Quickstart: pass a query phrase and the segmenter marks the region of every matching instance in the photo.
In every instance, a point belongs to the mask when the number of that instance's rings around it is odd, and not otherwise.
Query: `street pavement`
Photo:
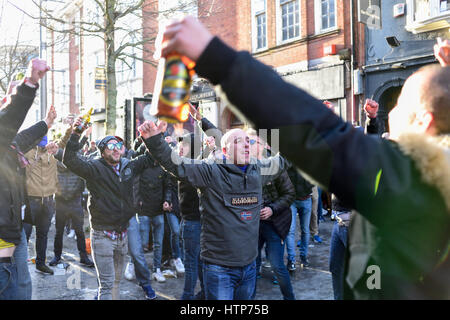
[[[30,241],[28,250],[30,259],[29,266],[33,287],[32,300],[92,300],[97,295],[97,282],[95,268],[88,268],[80,264],[75,239],[64,236],[63,259],[69,265],[67,269],[61,269],[57,267],[52,267],[55,272],[54,275],[43,274],[37,270],[31,260],[34,255],[35,230],[33,232]],[[310,267],[302,268],[299,263],[299,251],[296,247],[297,259],[297,270],[290,273],[294,291],[297,300],[329,300],[333,299],[331,274],[328,270],[330,240],[333,223],[327,215],[325,222],[321,222],[319,228],[323,243],[317,244],[310,241],[309,252]],[[165,283],[158,283],[152,280],[152,286],[156,292],[158,300],[178,300],[181,296],[184,285],[184,278],[182,275],[176,278],[168,278]],[[258,278],[256,300],[281,300],[282,296],[278,285],[272,283],[272,275],[270,268],[262,267],[262,278]],[[144,294],[136,280],[130,281],[123,278],[120,287],[120,300],[144,300]],[[48,235],[47,264],[53,257],[53,244],[56,226],[52,224]],[[153,260],[153,252],[144,254],[150,268]],[[85,229],[88,225],[88,220],[86,216],[85,221]],[[86,238],[90,234],[86,232]],[[297,228],[297,238],[299,237]]]

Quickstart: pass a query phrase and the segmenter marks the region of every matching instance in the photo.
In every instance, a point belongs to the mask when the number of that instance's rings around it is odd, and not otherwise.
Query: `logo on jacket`
[[[240,215],[242,221],[248,221],[252,220],[252,212],[250,211],[243,211],[245,212],[241,212]]]
[[[236,205],[238,206],[242,205],[257,204],[258,202],[258,197],[232,197],[231,202],[232,205]]]

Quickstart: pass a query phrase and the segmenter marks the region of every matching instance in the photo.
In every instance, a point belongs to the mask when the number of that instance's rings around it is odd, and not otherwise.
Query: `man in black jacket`
[[[54,253],[54,257],[48,265],[55,266],[60,263],[62,251],[64,230],[67,222],[70,218],[72,227],[76,233],[77,248],[79,252],[80,259],[80,263],[89,267],[94,267],[94,263],[89,258],[86,251],[85,233],[83,229],[84,217],[84,213],[82,203],[82,197],[85,187],[85,183],[83,179],[72,172],[62,163],[63,153],[63,149],[59,149],[55,156],[58,161],[57,165],[58,177],[58,190],[55,199],[56,206],[55,217],[56,221],[55,226]],[[80,141],[79,146],[80,150],[86,142],[88,134],[86,130],[84,137]],[[81,157],[81,151],[78,151]]]
[[[22,222],[25,210],[25,177],[24,168],[28,163],[23,153],[28,148],[32,148],[45,133],[48,129],[47,123],[41,122],[19,135],[17,133],[25,118],[28,111],[34,100],[39,81],[49,69],[44,61],[37,59],[33,59],[28,67],[27,74],[22,83],[17,86],[15,93],[8,97],[6,103],[0,111],[0,187],[0,300],[7,299],[24,299],[31,295],[31,290],[25,289],[26,293],[21,294],[18,288],[18,278],[25,275],[18,276],[18,267],[15,261],[14,256],[17,246],[24,243],[24,234],[22,226]],[[29,271],[25,268],[21,273]]]
[[[65,149],[63,163],[73,172],[84,179],[90,192],[89,201],[89,207],[91,230],[91,242],[95,266],[97,271],[99,287],[98,298],[102,300],[119,299],[119,286],[124,270],[127,251],[127,228],[130,219],[135,213],[133,190],[134,177],[147,168],[151,160],[146,154],[131,160],[122,157],[124,151],[123,140],[116,136],[107,136],[100,141],[98,145],[101,157],[91,160],[82,159],[78,154],[79,147],[78,143],[79,135],[74,130]],[[74,127],[78,126],[81,122],[81,117],[75,122]]]
[[[389,113],[390,141],[368,136],[346,123],[320,102],[300,89],[283,81],[272,69],[255,60],[248,53],[235,51],[213,36],[194,18],[188,17],[167,27],[164,36],[163,57],[173,50],[195,61],[198,75],[207,78],[214,84],[220,83],[230,102],[238,106],[243,114],[252,120],[256,128],[280,128],[280,151],[296,166],[316,181],[318,185],[337,195],[348,206],[355,209],[377,228],[376,249],[368,254],[364,246],[350,247],[350,266],[346,280],[355,298],[404,298],[437,298],[446,299],[450,298],[448,248],[450,229],[450,176],[450,164],[447,156],[450,145],[450,111],[450,68],[434,66],[423,69],[413,75],[406,81],[396,107]],[[369,238],[362,229],[357,236],[362,241]]]

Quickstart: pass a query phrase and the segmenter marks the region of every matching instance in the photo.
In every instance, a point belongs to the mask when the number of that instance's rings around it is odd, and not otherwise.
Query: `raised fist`
[[[189,102],[190,111],[189,109],[190,114],[195,120],[200,121],[202,120],[202,116],[198,110],[190,103]]]
[[[51,155],[56,154],[59,148],[57,144],[55,142],[51,142],[47,144],[46,147],[47,152]]]
[[[375,118],[377,117],[377,113],[379,108],[379,104],[375,101],[370,99],[366,99],[365,106],[364,104],[364,109],[366,113],[369,118]]]
[[[148,120],[138,127],[138,131],[139,131],[142,137],[142,138],[147,139],[160,133],[163,132],[163,129],[166,124],[164,121],[160,121],[158,125],[157,125],[152,121]]]
[[[450,42],[449,40],[441,41],[439,37],[438,39],[438,43],[434,46],[434,53],[436,58],[440,63],[442,67],[450,66]]]
[[[44,120],[46,123],[48,128],[50,129],[52,126],[57,116],[56,110],[55,110],[54,106],[52,106],[48,109],[46,119]]]
[[[39,59],[32,59],[29,64],[28,68],[26,72],[26,77],[29,81],[35,85],[37,85],[40,79],[42,79],[45,75],[45,73],[51,69],[47,66],[46,61]]]
[[[328,108],[332,110],[334,109],[334,105],[329,101],[325,101],[322,103],[328,107]]]

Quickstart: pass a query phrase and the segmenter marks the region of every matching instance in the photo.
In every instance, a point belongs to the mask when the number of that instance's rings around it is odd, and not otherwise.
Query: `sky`
[[[21,44],[34,45],[39,46],[39,25],[37,21],[32,19],[23,12],[24,11],[29,14],[34,16],[38,16],[39,12],[31,0],[0,0],[0,33],[3,37],[0,41],[0,45],[9,45],[13,44],[17,41],[19,29],[20,31],[19,40]]]

